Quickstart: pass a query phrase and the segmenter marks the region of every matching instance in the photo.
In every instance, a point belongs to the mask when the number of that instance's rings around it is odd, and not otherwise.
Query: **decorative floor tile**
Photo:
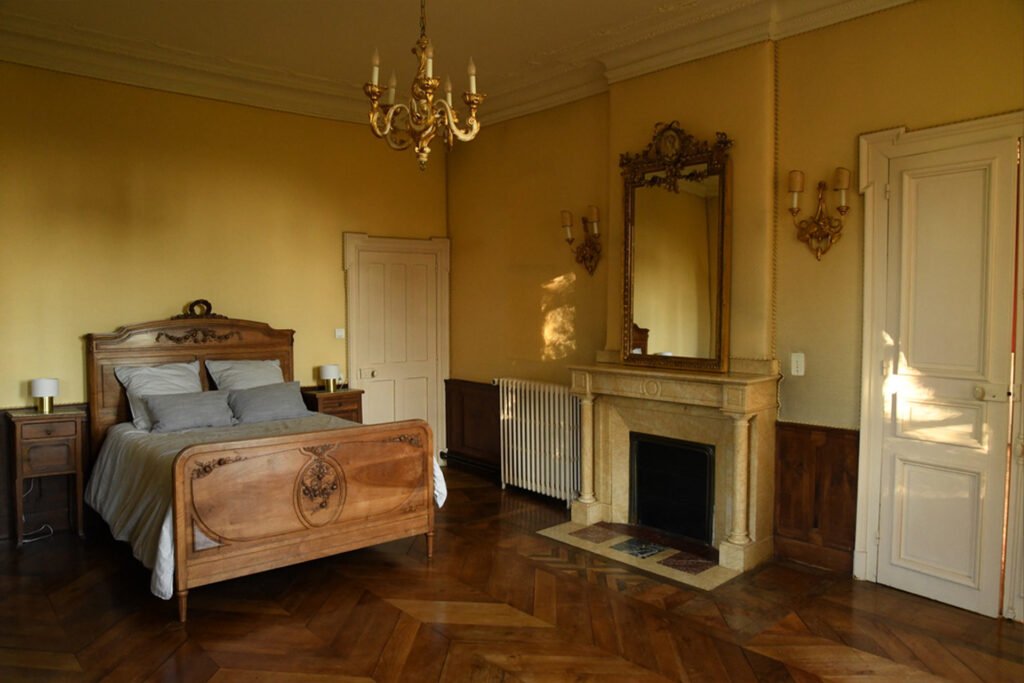
[[[676,554],[658,561],[660,564],[694,575],[698,574],[712,567],[717,566],[715,562],[684,552],[680,552]]]
[[[620,551],[639,558],[646,558],[666,550],[665,546],[633,538],[627,540],[612,546],[612,549]]]
[[[595,525],[591,525],[570,533],[572,535],[587,541],[595,543],[601,543],[607,541],[616,536],[621,535],[614,531]]]

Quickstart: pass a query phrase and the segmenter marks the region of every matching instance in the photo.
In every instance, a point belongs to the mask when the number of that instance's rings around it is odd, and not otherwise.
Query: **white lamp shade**
[[[54,397],[58,395],[59,383],[57,379],[53,378],[43,378],[39,379],[35,379],[31,381],[31,394],[33,398]]]
[[[340,370],[338,365],[321,365],[319,372],[320,378],[323,380],[333,379],[337,380],[341,378]]]

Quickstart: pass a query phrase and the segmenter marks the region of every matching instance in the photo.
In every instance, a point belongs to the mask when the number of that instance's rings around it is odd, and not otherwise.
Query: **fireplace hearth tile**
[[[648,558],[661,552],[668,549],[669,547],[635,538],[631,538],[627,540],[612,546],[611,548],[639,558]]]
[[[694,575],[699,574],[717,565],[717,563],[689,553],[684,552],[680,552],[676,554],[660,560],[657,563]]]
[[[602,543],[620,535],[618,532],[596,525],[592,525],[570,533],[571,535],[581,539],[595,543]]]
[[[621,533],[619,525],[599,523],[606,531],[611,531],[614,535],[608,540],[601,542],[593,542],[574,533],[588,529],[587,525],[569,521],[535,532],[540,535],[600,556],[621,565],[631,566],[651,574],[671,580],[681,584],[704,590],[711,590],[740,575],[739,571],[722,567],[709,558],[705,559],[711,565],[706,569],[697,573],[690,573],[661,562],[665,558],[680,554],[681,549],[665,546],[664,550],[648,557],[639,557],[613,548],[630,539],[630,535]],[[699,558],[699,556],[683,551],[686,554]],[[690,569],[696,568],[696,564],[688,565]],[[652,545],[651,541],[646,541],[647,546]]]

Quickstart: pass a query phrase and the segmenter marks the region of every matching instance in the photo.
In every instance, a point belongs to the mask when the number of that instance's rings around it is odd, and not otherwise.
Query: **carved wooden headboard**
[[[208,300],[197,300],[186,306],[187,312],[169,319],[124,326],[112,333],[86,334],[87,381],[92,458],[97,453],[109,427],[131,419],[126,394],[113,371],[119,366],[159,365],[165,363],[201,361],[200,377],[204,390],[211,386],[203,361],[225,359],[279,360],[285,381],[291,381],[293,376],[293,330],[271,328],[265,323],[234,319],[214,313]]]

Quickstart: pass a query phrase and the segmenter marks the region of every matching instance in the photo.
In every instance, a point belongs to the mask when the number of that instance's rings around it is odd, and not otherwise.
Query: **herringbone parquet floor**
[[[471,475],[449,470],[450,501],[439,513],[435,557],[426,561],[423,538],[397,542],[191,591],[187,625],[176,622],[174,605],[149,595],[148,576],[125,547],[95,533],[86,542],[66,534],[17,550],[9,543],[0,548],[0,680],[319,681],[577,681],[946,679],[968,681],[1024,681],[1024,625],[988,619],[886,588],[795,565],[773,562],[709,592],[684,587],[532,533],[565,520],[564,506],[525,494],[500,489]]]

